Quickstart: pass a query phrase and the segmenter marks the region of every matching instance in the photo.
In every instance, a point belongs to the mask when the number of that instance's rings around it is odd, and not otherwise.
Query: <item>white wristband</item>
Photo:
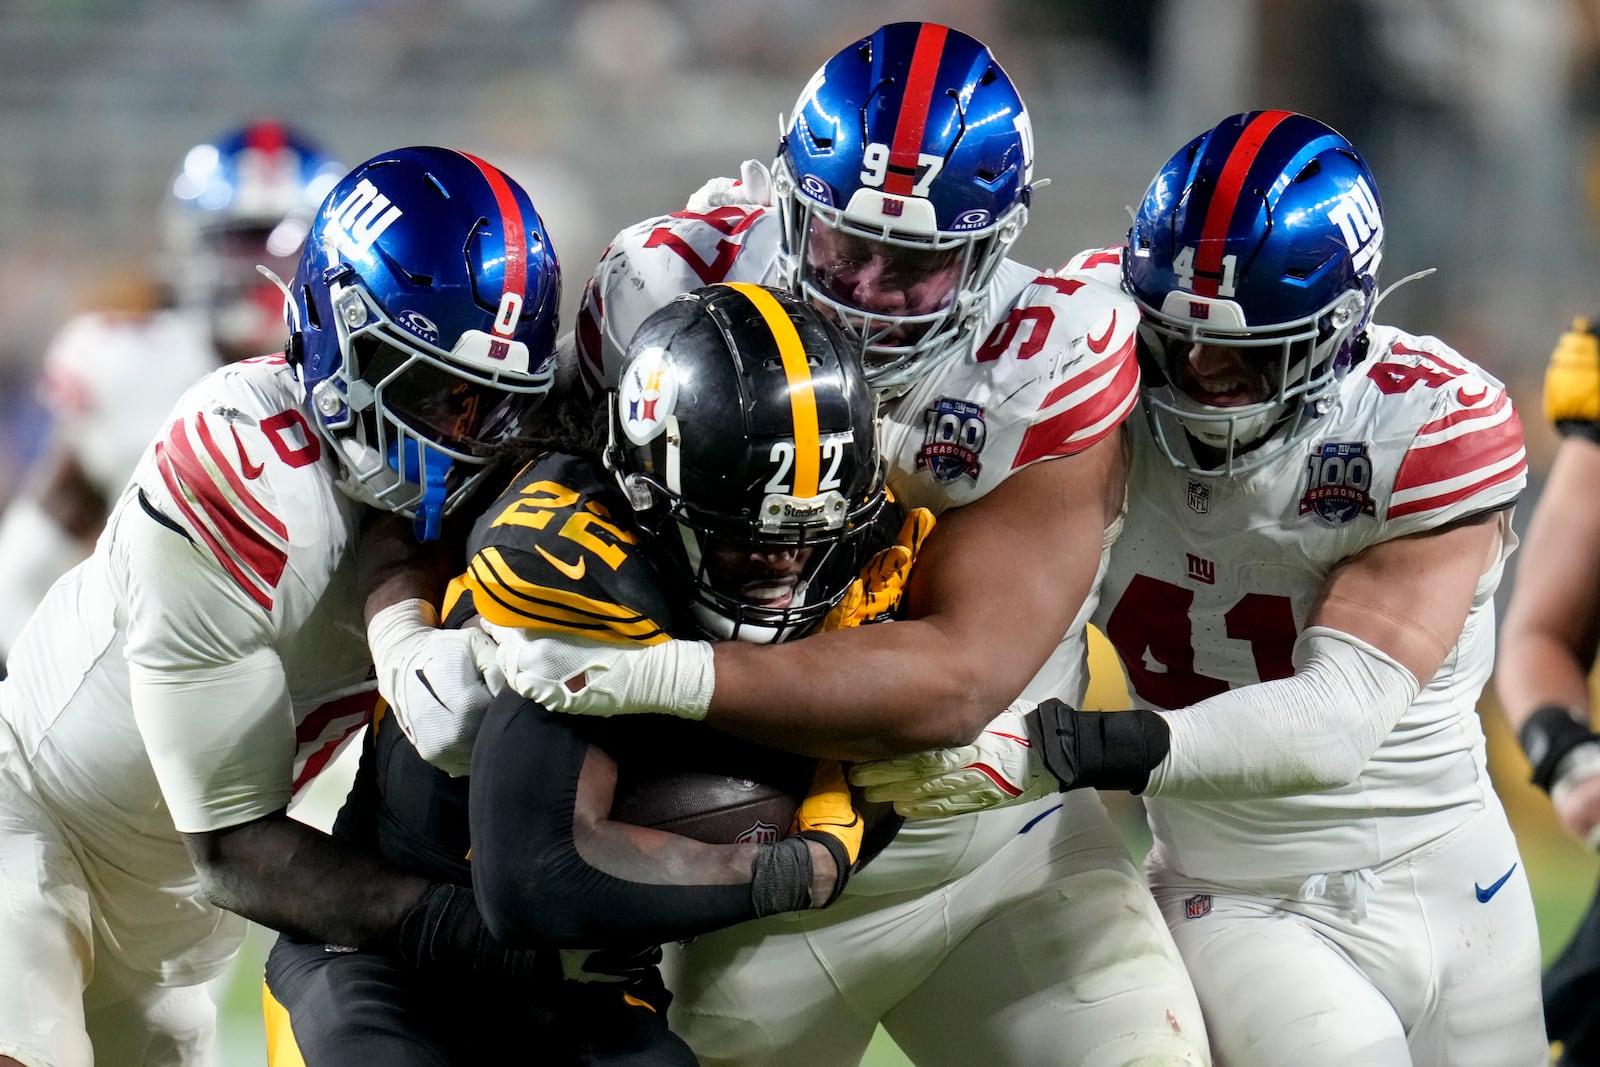
[[[627,701],[643,710],[652,710],[692,720],[705,719],[714,688],[714,658],[712,644],[704,641],[672,640],[651,646],[640,656],[626,688]]]
[[[413,597],[382,609],[373,616],[367,627],[367,641],[377,672],[380,694],[393,705],[397,694],[396,675],[405,669],[407,658],[411,650],[410,643],[438,628],[439,618],[437,611],[428,600]]]

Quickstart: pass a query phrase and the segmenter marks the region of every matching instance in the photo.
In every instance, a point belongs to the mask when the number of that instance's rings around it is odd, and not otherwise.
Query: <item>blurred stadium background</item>
[[[32,386],[46,340],[72,310],[112,302],[148,274],[161,243],[160,208],[170,174],[189,145],[256,116],[277,116],[305,129],[348,163],[400,144],[435,143],[471,150],[513,172],[535,197],[565,266],[564,322],[569,324],[589,266],[620,226],[678,205],[703,179],[773,153],[779,122],[809,74],[835,49],[887,20],[949,21],[988,42],[1024,93],[1035,123],[1041,192],[1016,257],[1046,268],[1082,248],[1118,241],[1151,173],[1182,141],[1230,112],[1265,106],[1304,109],[1343,130],[1368,157],[1378,177],[1389,228],[1384,278],[1440,268],[1386,301],[1381,317],[1417,332],[1436,333],[1507,381],[1522,408],[1536,480],[1521,513],[1525,522],[1555,440],[1539,416],[1540,375],[1551,345],[1574,313],[1600,311],[1595,135],[1600,119],[1600,1],[1573,0],[885,0],[869,5],[840,0],[252,0],[4,0],[0,8],[0,501],[16,490],[43,436]],[[1595,883],[1597,858],[1561,833],[1500,721],[1491,689],[1482,706],[1498,783],[1521,837],[1548,955],[1570,932]],[[226,1007],[221,1064],[262,1063],[258,965],[268,939],[257,931],[235,973],[216,988]],[[299,811],[312,822],[328,819],[340,793],[333,777]],[[1102,656],[1094,696],[1115,703],[1121,680]],[[1137,808],[1127,805],[1129,841],[1145,847]],[[872,1067],[905,1062],[885,1042]]]

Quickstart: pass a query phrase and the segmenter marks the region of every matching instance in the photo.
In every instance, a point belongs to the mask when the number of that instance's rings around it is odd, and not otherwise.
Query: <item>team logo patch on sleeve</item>
[[[1299,502],[1298,512],[1302,515],[1311,512],[1332,527],[1347,524],[1362,515],[1375,516],[1375,507],[1370,491],[1372,480],[1372,463],[1365,443],[1323,442],[1307,459],[1307,490]]]
[[[927,426],[924,446],[916,454],[915,465],[917,470],[928,469],[938,483],[952,482],[964,476],[976,481],[981,467],[979,456],[988,434],[981,405],[954,398],[942,397],[924,413]]]

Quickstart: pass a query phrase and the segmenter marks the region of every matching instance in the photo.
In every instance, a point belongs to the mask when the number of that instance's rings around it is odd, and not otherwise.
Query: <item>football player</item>
[[[1506,719],[1518,736],[1533,768],[1532,781],[1549,794],[1562,825],[1592,848],[1600,845],[1600,738],[1594,733],[1588,677],[1594,666],[1600,609],[1600,499],[1592,490],[1600,478],[1600,347],[1589,319],[1579,318],[1554,349],[1545,376],[1544,413],[1562,437],[1530,522],[1500,636],[1495,684]],[[1563,1044],[1559,1064],[1572,1067],[1600,1060],[1600,901],[1598,894],[1566,946],[1546,971],[1543,982],[1545,1020],[1549,1038]]]
[[[307,1064],[483,1062],[511,1043],[531,1040],[527,1005],[539,1007],[541,1062],[695,1062],[685,1046],[664,1032],[666,998],[656,971],[657,945],[758,916],[826,904],[837,896],[861,847],[863,830],[837,765],[761,749],[680,719],[583,720],[551,714],[513,692],[488,709],[468,779],[437,769],[380,714],[336,830],[423,877],[473,887],[490,928],[510,945],[604,949],[550,953],[550,965],[517,982],[495,973],[475,983],[428,973],[382,952],[330,952],[319,942],[282,936],[268,957],[269,1028]],[[767,643],[815,629],[855,581],[884,501],[872,395],[844,339],[815,310],[785,293],[743,283],[700,288],[665,305],[640,326],[617,390],[608,397],[609,442],[590,452],[577,440],[535,457],[475,523],[469,564],[447,596],[446,625],[472,625],[475,617],[518,629],[572,632],[620,643],[658,643],[674,632]],[[742,842],[712,843],[610,820],[617,783],[664,767],[754,776],[803,796],[796,827],[752,824]]]
[[[422,146],[379,154],[339,180],[315,214],[291,287],[288,352],[215,368],[187,390],[137,466],[90,558],[54,584],[16,644],[0,703],[0,1064],[86,1066],[92,1062],[207,1063],[215,1012],[204,985],[235,955],[247,918],[342,945],[380,946],[424,968],[517,970],[519,955],[496,949],[469,898],[343,844],[285,814],[291,798],[370,715],[375,697],[355,569],[358,528],[371,517],[402,515],[425,541],[497,466],[505,441],[522,430],[551,381],[560,271],[528,195],[495,166],[457,151]]]
[[[253,269],[260,262],[285,275],[291,273],[314,209],[345,170],[301,132],[263,118],[190,148],[171,184],[165,211],[166,250],[159,274],[170,283],[177,306],[163,303],[82,313],[63,325],[45,354],[39,393],[53,420],[44,455],[0,518],[0,662],[9,653],[19,630],[52,582],[89,552],[109,510],[179,394],[218,364],[283,349],[282,295]]]
[[[506,641],[500,661],[513,686],[553,710],[585,714],[661,712],[697,719],[751,740],[826,757],[855,759],[971,741],[1015,698],[1084,691],[1085,623],[1098,568],[1123,504],[1119,426],[1137,399],[1136,306],[1115,287],[1089,278],[1057,279],[1007,258],[1031,206],[1033,151],[1031,120],[1012,81],[983,43],[941,24],[897,22],[838,51],[802,90],[771,170],[747,164],[742,181],[713,183],[692,209],[647,220],[618,234],[592,277],[576,332],[582,370],[597,388],[615,384],[622,341],[660,303],[707,280],[747,280],[783,286],[827,313],[851,340],[884,407],[880,441],[896,499],[940,515],[911,575],[903,620],[776,645],[676,640],[645,647],[577,646],[569,640]],[[830,909],[739,925],[695,940],[669,960],[674,1022],[706,1064],[855,1063],[881,1023],[917,1064],[1206,1063],[1199,1006],[1143,880],[1096,794],[1084,791],[969,817],[922,821],[903,830]]]
[[[1375,179],[1354,146],[1320,121],[1282,110],[1235,114],[1186,144],[1159,170],[1138,209],[1125,247],[1082,254],[1068,268],[1116,272],[1140,307],[1145,419],[1132,420],[1127,523],[1110,559],[1095,617],[1125,666],[1137,710],[1085,714],[1058,700],[1045,701],[1017,731],[1033,748],[986,746],[856,769],[871,797],[898,801],[903,812],[959,810],[1003,797],[974,772],[1043,759],[1040,775],[1010,775],[1010,790],[1111,788],[1143,793],[1154,840],[1148,866],[1152,886],[1200,995],[1217,1060],[1232,1065],[1529,1065],[1547,1063],[1538,980],[1540,952],[1530,891],[1511,830],[1489,777],[1476,703],[1494,662],[1494,593],[1513,548],[1510,513],[1527,480],[1522,427],[1503,384],[1436,338],[1373,323],[1385,227]]]

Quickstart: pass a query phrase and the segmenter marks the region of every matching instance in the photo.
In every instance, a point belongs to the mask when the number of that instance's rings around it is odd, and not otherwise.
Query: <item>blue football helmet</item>
[[[903,390],[918,373],[918,364],[944,353],[973,332],[986,310],[988,284],[1026,222],[1034,155],[1031,122],[1019,94],[985,45],[958,31],[932,23],[909,22],[886,25],[828,59],[801,92],[781,141],[774,169],[774,189],[783,224],[782,276],[786,287],[829,313],[861,352],[869,381],[879,391]]]
[[[606,458],[667,578],[679,585],[696,625],[709,636],[764,643],[801,635],[818,624],[856,578],[886,494],[876,443],[876,402],[849,344],[818,310],[784,291],[745,283],[711,285],[681,295],[647,317],[634,334],[609,402],[611,432]]]
[[[1330,408],[1339,380],[1364,353],[1365,334],[1375,303],[1384,229],[1376,182],[1363,159],[1343,136],[1315,119],[1283,110],[1233,115],[1191,141],[1160,169],[1137,210],[1123,258],[1123,286],[1141,307],[1140,344],[1146,410],[1157,442],[1172,462],[1196,474],[1212,476],[1247,471],[1307,437]],[[1235,350],[1243,359],[1227,403],[1207,403],[1189,365],[1203,350]]]
[[[341,486],[356,499],[413,519],[420,540],[437,537],[441,518],[458,506],[489,472],[507,440],[519,433],[552,384],[560,291],[559,267],[542,222],[525,190],[494,166],[461,152],[435,147],[411,147],[381,154],[356,167],[333,188],[316,214],[291,287],[289,360],[297,366],[314,422],[345,469]]]
[[[167,206],[169,274],[180,304],[201,316],[220,355],[229,360],[281,350],[284,336],[281,294],[254,270],[263,263],[282,275],[293,270],[316,208],[347,169],[304,134],[272,119],[259,119],[189,149],[170,185]]]

